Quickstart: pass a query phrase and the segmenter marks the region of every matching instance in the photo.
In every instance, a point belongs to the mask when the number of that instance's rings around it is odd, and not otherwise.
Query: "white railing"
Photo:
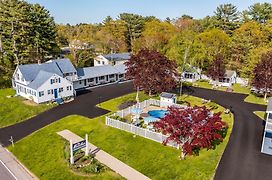
[[[164,135],[161,133],[154,132],[147,129],[138,127],[132,124],[127,123],[116,120],[113,119],[106,116],[106,125],[112,127],[129,132],[143,137],[157,142],[162,143],[169,137],[165,135]],[[167,145],[172,147],[179,148],[179,146],[177,143],[173,142],[168,142]]]

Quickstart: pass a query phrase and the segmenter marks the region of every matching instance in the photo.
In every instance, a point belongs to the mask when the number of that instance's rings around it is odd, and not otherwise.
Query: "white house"
[[[183,73],[182,74],[183,81],[188,82],[194,82],[200,79],[201,79],[201,70],[198,68],[191,66],[186,66],[184,69]]]
[[[225,87],[230,87],[237,82],[237,75],[236,71],[228,70],[227,69],[223,77],[219,78],[218,81],[210,80],[211,81],[211,85],[212,84]]]
[[[28,99],[32,100],[37,103],[41,103],[55,101],[59,99],[68,99],[72,97],[76,94],[75,90],[79,90],[91,87],[93,87],[105,84],[116,83],[127,80],[125,76],[126,70],[126,66],[122,63],[114,65],[109,65],[89,67],[75,69],[75,68],[69,59],[59,59],[57,60],[51,60],[41,64],[33,64],[21,65],[17,66],[12,79],[13,84],[13,88],[16,90],[16,94]]]
[[[46,102],[53,101],[60,98],[70,98],[74,96],[74,90],[73,85],[71,80],[77,78],[77,74],[76,70],[72,64],[69,59],[61,59],[59,60],[52,60],[45,63],[39,64],[35,64],[19,65],[17,66],[12,79],[13,83],[13,87],[16,91],[16,94],[28,99],[32,100],[37,103],[42,103]]]
[[[130,59],[131,55],[130,53],[113,53],[115,54],[100,55],[94,58],[94,66],[113,65],[112,66],[114,65],[123,64]]]
[[[175,94],[164,92],[163,91],[160,95],[160,106],[162,107],[166,107],[176,104],[177,100],[177,96]]]

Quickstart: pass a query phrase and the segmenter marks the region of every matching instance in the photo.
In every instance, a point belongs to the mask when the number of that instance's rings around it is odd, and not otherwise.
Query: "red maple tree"
[[[254,69],[253,74],[254,72],[254,76],[252,84],[258,89],[262,91],[264,95],[264,99],[266,100],[267,94],[269,92],[272,90],[272,51],[262,55],[261,60]]]
[[[134,79],[134,86],[144,90],[146,94],[147,93],[152,94],[160,93],[166,91],[175,87],[178,75],[177,70],[177,64],[158,52],[154,50],[141,49],[136,55],[132,55],[130,60],[125,63],[127,67],[127,71],[126,76],[129,79]]]
[[[221,113],[212,113],[211,110],[206,108],[205,106],[201,107],[196,106],[194,107],[186,107],[182,108],[174,107],[169,107],[168,109],[169,113],[162,119],[154,124],[154,126],[157,130],[162,132],[164,134],[169,136],[164,142],[166,145],[169,141],[173,141],[180,145],[181,153],[181,158],[184,159],[187,154],[191,155],[193,154],[197,154],[201,148],[206,148],[208,149],[215,148],[216,144],[222,141],[227,129],[227,124],[221,120]]]
[[[217,54],[213,62],[209,67],[208,70],[207,75],[213,79],[214,80],[218,81],[220,77],[221,78],[224,77],[225,72],[226,70],[225,71],[224,59],[223,55],[219,54]]]

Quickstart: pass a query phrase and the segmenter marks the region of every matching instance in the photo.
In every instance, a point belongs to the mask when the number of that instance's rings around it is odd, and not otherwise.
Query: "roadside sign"
[[[81,149],[86,147],[86,140],[82,140],[82,141],[75,143],[72,145],[73,151],[74,152]]]

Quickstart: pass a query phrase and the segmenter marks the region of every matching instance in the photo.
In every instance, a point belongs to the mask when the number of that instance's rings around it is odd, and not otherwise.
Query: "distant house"
[[[59,60],[52,60],[45,63],[39,64],[18,65],[13,75],[12,82],[13,80],[13,87],[16,91],[16,94],[28,99],[32,100],[37,103],[41,103],[45,102],[54,101],[60,98],[69,98],[74,96],[74,91],[73,86],[72,79],[76,79],[77,75],[76,70],[72,64],[68,59],[63,59]]]
[[[113,65],[112,66],[119,64],[123,64],[130,59],[131,55],[130,53],[116,53],[118,54],[112,53],[114,54],[100,55],[94,58],[94,66]]]
[[[176,103],[177,101],[177,96],[175,94],[164,92],[163,91],[160,95],[160,106],[163,107],[167,107],[172,105]]]
[[[186,82],[194,82],[200,79],[201,79],[201,70],[198,68],[191,66],[185,66],[184,70],[182,74],[183,80]]]
[[[222,77],[218,79],[216,80],[218,81],[212,80],[210,79],[211,84],[212,84],[225,87],[230,87],[237,82],[237,75],[236,71],[228,70],[226,70],[226,71],[223,77]]]
[[[269,98],[269,99],[266,111],[266,122],[263,136],[263,140],[261,150],[261,152],[267,154],[272,155],[272,98]]]

